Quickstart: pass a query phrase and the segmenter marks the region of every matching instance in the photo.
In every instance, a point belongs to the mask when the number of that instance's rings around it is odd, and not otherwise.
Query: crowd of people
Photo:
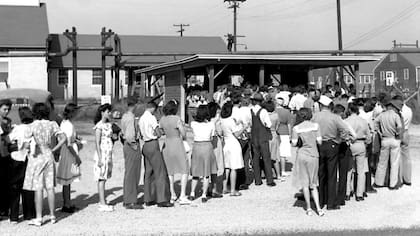
[[[112,175],[114,142],[122,141],[125,166],[123,189],[123,204],[126,209],[140,209],[144,207],[138,200],[142,160],[144,164],[144,206],[172,207],[176,204],[188,205],[228,196],[239,197],[243,191],[263,184],[263,178],[269,187],[276,186],[276,181],[286,182],[290,173],[286,167],[287,161],[294,162],[290,180],[299,192],[300,198],[306,202],[306,215],[314,215],[310,202],[314,201],[317,215],[324,216],[325,210],[337,210],[354,196],[356,201],[362,201],[369,195],[377,192],[376,188],[388,187],[393,191],[404,185],[411,185],[411,161],[408,151],[408,130],[412,117],[412,110],[405,105],[402,97],[398,95],[391,98],[386,93],[372,98],[356,98],[353,90],[347,91],[336,84],[322,90],[299,86],[290,91],[287,85],[275,87],[246,86],[242,87],[220,86],[214,94],[213,100],[199,105],[188,127],[179,115],[179,102],[175,100],[167,101],[163,108],[163,116],[158,120],[154,114],[158,107],[154,102],[147,103],[145,112],[137,118],[134,111],[138,104],[135,98],[127,98],[128,109],[122,117],[119,126],[111,120],[112,105],[108,104],[99,105],[94,121],[95,138],[94,175],[99,195],[98,210],[104,212],[114,211],[114,207],[106,202],[105,183]],[[12,126],[12,122],[7,116],[12,105],[11,100],[0,100],[0,175],[1,187],[0,214],[14,223],[18,223],[20,198],[22,198],[23,217],[32,225],[39,226],[44,224],[42,213],[43,191],[47,191],[50,212],[49,221],[55,224],[55,183],[62,185],[63,204],[61,211],[71,213],[77,211],[70,198],[71,184],[80,178],[81,159],[79,151],[83,143],[77,134],[73,121],[79,108],[74,104],[66,104],[60,124],[49,120],[50,108],[41,102],[31,108],[19,107],[20,124]],[[175,188],[175,175],[181,175],[179,196]],[[187,139],[187,130],[192,129],[193,139],[192,148]],[[191,191],[187,193],[188,178],[192,176]],[[197,189],[199,182],[202,182],[202,189]],[[163,147],[158,141],[163,138]]]

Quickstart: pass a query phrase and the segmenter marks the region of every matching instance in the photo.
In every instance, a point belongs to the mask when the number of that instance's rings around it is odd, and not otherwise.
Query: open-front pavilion
[[[300,55],[246,54],[198,54],[193,56],[179,60],[156,65],[134,71],[137,74],[142,74],[142,84],[152,85],[157,81],[150,81],[152,76],[163,80],[164,90],[160,92],[166,102],[171,99],[177,99],[181,104],[185,104],[186,95],[185,90],[188,78],[192,75],[203,75],[205,79],[204,84],[204,88],[208,90],[211,97],[216,85],[230,83],[230,76],[235,75],[239,75],[252,84],[258,84],[261,86],[270,82],[274,79],[279,80],[278,82],[292,86],[303,84],[307,84],[312,69],[343,66],[354,78],[358,78],[359,63],[380,60],[379,56],[371,55],[367,56],[349,55],[342,55],[338,56],[330,55]],[[185,107],[181,105],[181,116],[184,120]],[[357,89],[357,80],[354,81]]]

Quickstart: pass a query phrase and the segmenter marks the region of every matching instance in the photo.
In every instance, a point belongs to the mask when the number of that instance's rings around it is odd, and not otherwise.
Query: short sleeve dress
[[[181,135],[179,129],[178,130],[179,125],[183,125],[181,120],[179,116],[173,115],[161,117],[160,123],[160,127],[164,130],[166,136],[163,147],[163,157],[168,171],[168,175],[181,174],[188,174],[188,166],[187,157],[185,149]]]
[[[28,165],[26,170],[24,184],[23,189],[32,191],[46,189],[50,189],[54,188],[55,184],[55,175],[54,177],[55,170],[54,157],[52,151],[52,138],[57,135],[61,133],[60,129],[58,125],[55,121],[43,120],[35,120],[31,125],[31,132],[36,144],[36,151],[34,155],[28,158]]]
[[[231,116],[227,118],[221,119],[221,124],[224,141],[223,151],[225,168],[233,169],[234,170],[240,169],[244,167],[244,163],[242,155],[242,151],[241,146],[238,140],[234,135],[237,130],[237,125],[235,121]]]
[[[113,133],[112,128],[112,123],[108,122],[105,123],[100,121],[95,125],[94,130],[101,130],[100,144],[100,148],[102,159],[102,166],[100,167],[98,166],[99,158],[97,153],[95,150],[94,159],[94,179],[97,181],[102,180],[106,180],[111,178],[112,172],[112,151],[113,147],[112,136]]]
[[[297,148],[296,153],[296,158],[295,165],[293,169],[293,174],[292,183],[296,188],[301,189],[304,187],[314,188],[319,185],[318,173],[319,163],[319,154],[317,146],[317,139],[321,139],[321,135],[319,125],[315,123],[307,121],[305,121],[300,124],[294,127],[292,131],[292,141],[297,140],[300,138],[302,142],[302,146]]]
[[[78,148],[76,142],[76,132],[73,124],[68,120],[63,120],[60,126],[61,131],[66,135],[67,139],[66,144],[61,147],[60,156],[57,171],[57,183],[63,185],[68,185],[75,181],[80,181],[80,171],[76,171],[76,157],[70,152],[69,147],[72,146],[76,153],[78,153]]]
[[[192,150],[191,163],[191,175],[195,177],[207,177],[213,174],[217,174],[217,167],[215,153],[214,155],[212,140],[215,134],[215,127],[213,123],[209,122],[198,122],[194,121],[190,124],[194,135],[194,141]]]
[[[275,112],[270,112],[269,115],[272,125],[270,129],[272,135],[272,139],[269,141],[269,145],[271,157],[271,160],[279,160],[280,156],[279,150],[280,142],[280,138],[278,134],[276,129],[278,125],[279,121],[279,117],[277,113]]]

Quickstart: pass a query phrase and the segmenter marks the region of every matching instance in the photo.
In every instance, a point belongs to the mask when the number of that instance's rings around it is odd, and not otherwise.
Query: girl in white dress
[[[235,190],[237,175],[237,170],[243,168],[244,166],[241,147],[237,137],[241,135],[244,131],[243,127],[238,125],[236,121],[231,117],[232,113],[233,104],[229,102],[223,105],[221,113],[221,121],[222,135],[224,142],[223,150],[226,175],[226,179],[224,182],[224,193],[228,193],[230,192],[230,196],[239,196],[242,194],[240,192]],[[231,191],[227,190],[227,179],[230,175],[230,183]]]

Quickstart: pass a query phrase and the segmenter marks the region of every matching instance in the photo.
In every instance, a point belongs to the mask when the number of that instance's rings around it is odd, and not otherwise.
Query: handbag
[[[71,167],[71,174],[74,176],[79,176],[80,174],[80,166],[75,165],[77,164],[72,164]]]

